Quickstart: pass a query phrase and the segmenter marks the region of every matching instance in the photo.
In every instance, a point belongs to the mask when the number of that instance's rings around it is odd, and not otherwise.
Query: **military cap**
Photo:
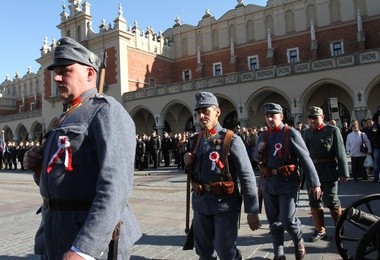
[[[315,106],[312,106],[307,109],[308,112],[307,117],[310,118],[319,116],[323,116],[323,110],[319,107]]]
[[[54,70],[55,67],[60,66],[65,66],[77,63],[85,65],[92,67],[97,71],[99,70],[100,62],[99,57],[79,43],[71,38],[65,37],[57,41],[57,45],[54,51],[54,60],[52,64],[47,67],[48,70]]]
[[[216,97],[212,93],[208,92],[200,92],[195,94],[196,100],[195,111],[201,108],[206,108],[214,106],[219,107],[218,101]]]
[[[264,107],[265,114],[283,114],[283,110],[281,106],[281,105],[274,103],[266,103],[265,102]]]

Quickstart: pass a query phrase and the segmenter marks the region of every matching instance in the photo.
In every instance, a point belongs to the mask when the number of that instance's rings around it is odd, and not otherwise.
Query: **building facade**
[[[153,129],[157,129],[160,135],[164,131],[174,132],[198,130],[196,115],[193,110],[195,102],[194,93],[201,91],[210,91],[218,97],[222,113],[220,120],[223,126],[230,128],[239,125],[247,127],[264,125],[263,106],[265,102],[275,102],[283,105],[286,123],[306,122],[305,112],[308,106],[314,105],[323,107],[327,119],[335,119],[339,126],[342,122],[371,117],[380,103],[380,2],[372,0],[269,0],[265,7],[251,4],[245,5],[243,0],[239,0],[218,20],[207,9],[196,25],[183,24],[179,18],[175,19],[174,25],[163,32],[155,32],[151,26],[142,31],[137,22],[129,24],[124,17],[121,4],[113,24],[103,21],[99,27],[99,32],[94,32],[89,1],[69,0],[68,7],[64,6],[60,14],[61,22],[58,26],[62,36],[72,37],[106,60],[105,94],[113,96],[125,107],[135,121],[138,133],[149,133]],[[54,85],[52,72],[45,68],[51,63],[55,42],[45,39],[38,61],[42,67],[36,74],[29,72],[23,77],[16,75],[13,80],[7,79],[0,85],[0,128],[4,130],[6,140],[23,140],[40,137],[53,126],[62,111],[62,105]]]

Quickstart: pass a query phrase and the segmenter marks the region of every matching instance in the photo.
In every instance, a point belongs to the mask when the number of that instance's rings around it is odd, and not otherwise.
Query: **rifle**
[[[107,56],[107,52],[105,51],[104,50],[103,61],[100,67],[100,72],[99,76],[98,89],[99,94],[102,94],[104,89],[105,78],[106,64]]]
[[[190,227],[190,203],[191,185],[191,181],[193,173],[193,166],[194,162],[191,164],[186,166],[185,168],[187,176],[186,198],[186,219],[185,234],[187,235],[185,243],[183,247],[183,250],[192,250],[194,247],[194,237],[193,228],[192,224]],[[197,137],[196,141],[192,144],[191,154],[195,157],[196,152],[203,134],[198,134]]]
[[[259,212],[261,215],[262,211],[263,201],[262,184],[262,175],[260,171],[260,173],[258,185],[258,192],[259,208]]]
[[[192,173],[190,169],[189,170],[190,166],[186,166],[187,181],[186,196],[186,221],[185,234],[187,235],[186,240],[183,246],[183,250],[192,250],[194,247],[194,237],[193,227],[192,223],[190,227],[189,228],[190,222],[190,205],[191,181],[191,175]]]
[[[123,223],[122,221],[119,221],[115,227],[114,232],[113,230],[112,238],[109,244],[109,248],[107,260],[117,260],[118,250],[118,242],[120,235],[120,228]]]
[[[299,167],[298,170],[298,172],[300,180],[299,185],[299,189],[302,190],[304,189],[305,179],[306,178],[304,173],[302,167]]]

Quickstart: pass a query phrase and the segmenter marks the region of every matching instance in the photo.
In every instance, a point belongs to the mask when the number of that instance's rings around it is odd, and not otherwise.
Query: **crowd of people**
[[[32,141],[21,141],[17,144],[13,141],[6,141],[3,146],[0,146],[0,169],[11,170],[16,170],[21,169],[19,170],[25,171],[26,169],[24,168],[23,161],[25,153],[32,147],[35,146],[39,146],[41,142],[37,141],[36,142]]]
[[[160,166],[167,167],[174,164],[179,169],[184,169],[185,165],[184,164],[183,156],[189,148],[188,145],[189,140],[195,133],[186,131],[182,132],[163,132],[163,137],[159,136],[155,130],[152,130],[151,134],[142,133],[136,136],[136,146],[135,165],[135,169],[141,171],[150,167],[153,168],[157,168]],[[235,134],[241,137],[246,147],[250,162],[255,170],[257,167],[257,163],[253,159],[253,151],[257,141],[259,133],[265,131],[267,127],[251,127],[247,128],[238,126],[234,130]]]

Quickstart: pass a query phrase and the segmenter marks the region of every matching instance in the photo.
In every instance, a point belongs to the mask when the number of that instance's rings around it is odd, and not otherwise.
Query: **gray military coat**
[[[119,245],[119,259],[127,259],[127,251],[141,236],[137,221],[128,203],[131,194],[133,182],[135,149],[136,145],[134,122],[122,106],[112,97],[96,95],[96,89],[92,89],[82,95],[83,104],[67,114],[63,122],[51,131],[47,137],[40,184],[40,191],[42,196],[61,200],[88,201],[92,202],[90,210],[74,211],[50,210],[43,208],[42,215],[43,232],[49,259],[62,259],[62,255],[73,246],[85,253],[97,259],[106,259],[109,244],[113,230],[118,222],[122,221]],[[73,171],[69,172],[64,165],[65,155],[61,156],[54,164],[50,173],[47,173],[47,167],[54,155],[59,150],[58,141],[61,136],[68,137],[72,151],[72,163]]]
[[[245,145],[240,137],[234,134],[231,143],[229,153],[229,160],[230,172],[234,181],[239,183],[241,187],[241,193],[244,199],[244,211],[247,213],[258,213],[258,206],[257,189],[255,177],[248,155]],[[201,183],[206,184],[216,181],[220,178],[221,171],[217,167],[213,167],[210,157],[210,153],[214,152],[218,152],[220,156],[223,144],[224,137],[226,133],[226,129],[221,127],[218,123],[216,127],[217,133],[216,135],[208,139],[204,135],[200,143],[196,155],[196,159],[195,174],[197,178]],[[230,196],[218,196],[206,191],[202,196],[193,193],[192,200],[193,210],[201,214],[210,215],[226,212],[239,211],[241,204],[241,197],[239,190],[235,188],[235,193]]]

